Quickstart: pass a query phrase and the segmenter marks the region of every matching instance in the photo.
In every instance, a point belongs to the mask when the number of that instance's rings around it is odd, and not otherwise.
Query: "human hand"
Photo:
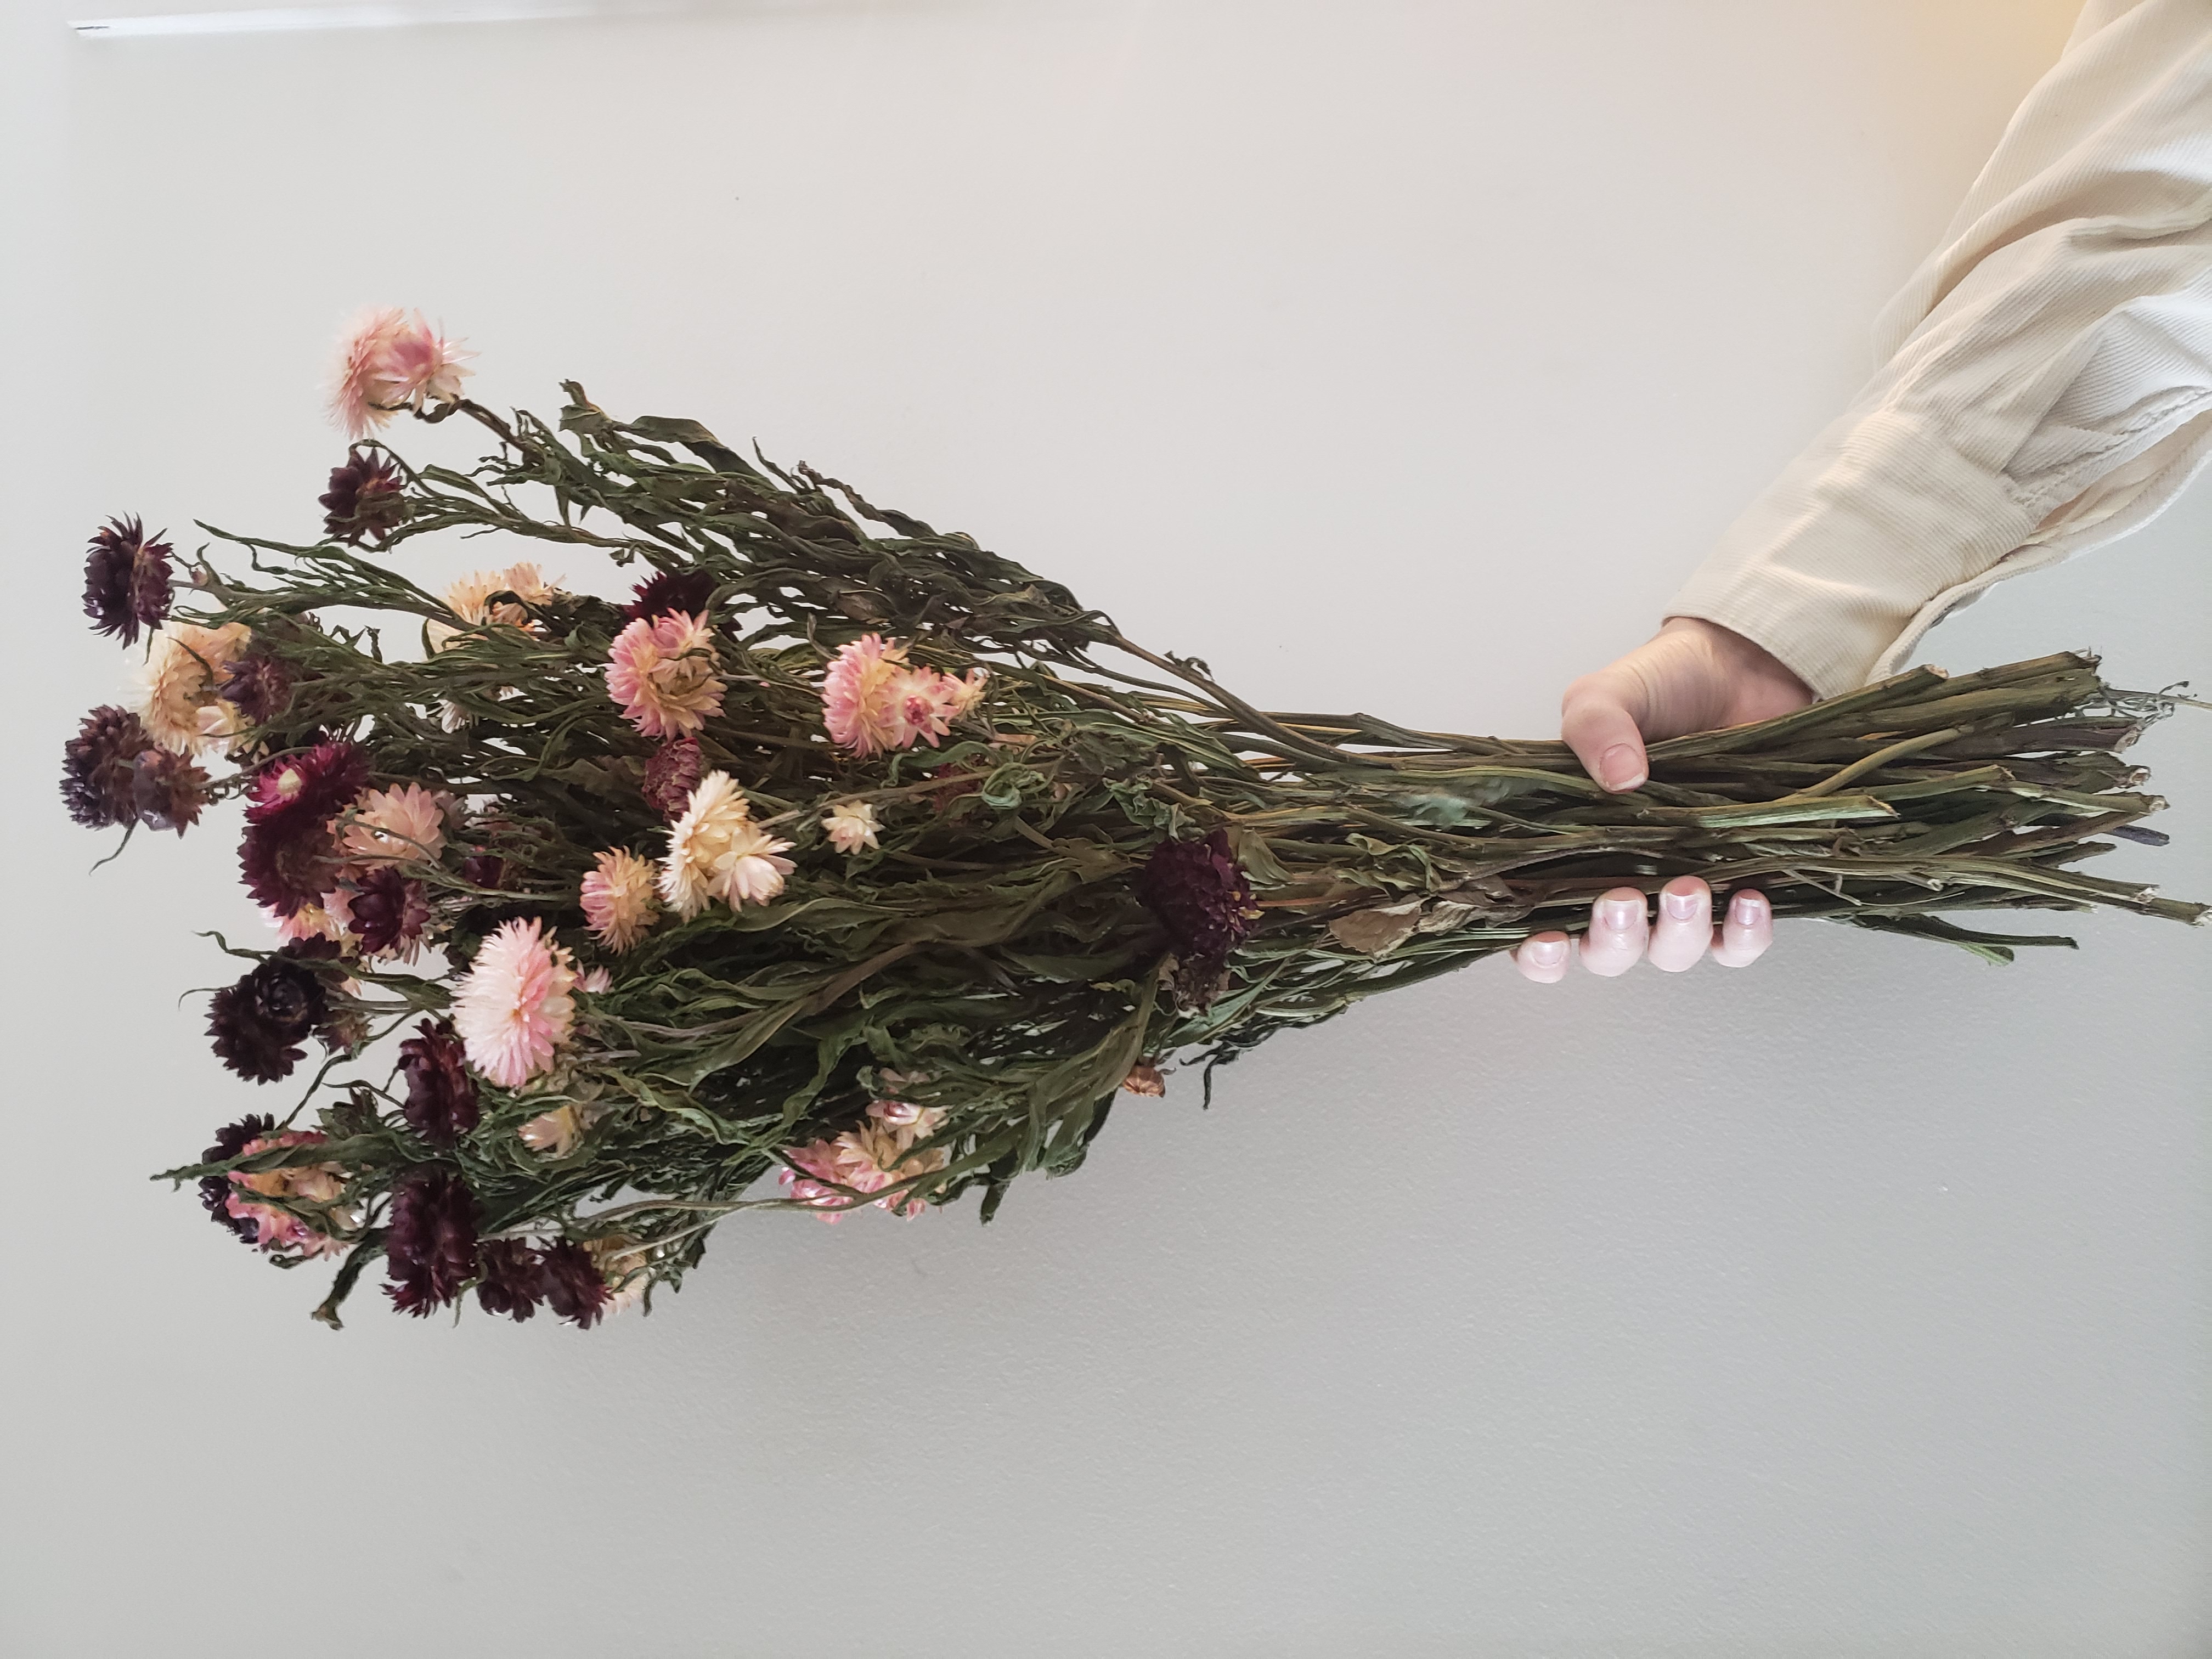
[[[1596,782],[1616,793],[1638,788],[1649,775],[1646,741],[1759,720],[1790,712],[1813,701],[1811,688],[1772,655],[1741,635],[1698,618],[1670,617],[1654,638],[1614,663],[1573,682],[1563,698],[1562,735]],[[1633,887],[1612,890],[1593,902],[1591,927],[1578,948],[1565,932],[1534,934],[1512,953],[1523,976],[1546,984],[1563,979],[1571,959],[1602,976],[1616,976],[1646,957],[1664,971],[1682,972],[1710,952],[1723,966],[1747,966],[1771,944],[1772,909],[1765,896],[1747,888],[1733,895],[1721,926],[1713,925],[1711,891],[1705,881],[1686,875],[1661,889],[1657,924],[1651,923],[1644,895]]]
[[[1522,976],[1538,983],[1554,983],[1565,978],[1571,963],[1578,959],[1585,969],[1603,977],[1617,976],[1646,958],[1663,971],[1680,973],[1709,954],[1723,966],[1742,967],[1757,959],[1772,943],[1772,908],[1765,895],[1753,889],[1741,889],[1730,897],[1723,922],[1714,925],[1712,890],[1698,877],[1683,875],[1659,890],[1657,921],[1653,922],[1644,892],[1632,886],[1612,889],[1593,902],[1590,927],[1578,944],[1563,931],[1534,934],[1514,951],[1513,962]]]

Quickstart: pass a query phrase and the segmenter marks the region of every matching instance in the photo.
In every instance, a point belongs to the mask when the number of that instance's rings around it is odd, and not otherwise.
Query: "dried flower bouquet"
[[[2112,907],[2196,921],[2205,909],[2075,869],[2162,805],[2120,753],[2172,700],[2107,688],[2090,658],[2065,654],[1952,678],[1923,669],[1764,724],[1657,744],[1644,788],[1608,796],[1559,744],[1431,733],[1360,714],[1261,712],[1218,684],[1201,661],[1143,648],[1060,586],[809,469],[748,459],[689,420],[611,418],[571,384],[558,422],[499,415],[463,395],[464,354],[422,320],[392,310],[365,318],[349,342],[337,409],[356,441],[328,482],[324,538],[301,546],[213,531],[242,556],[222,570],[117,519],[93,538],[85,604],[97,627],[147,653],[131,706],[95,709],[67,748],[64,797],[82,823],[185,830],[215,801],[242,801],[241,874],[277,934],[210,1009],[215,1053],[245,1079],[278,1085],[318,1056],[304,1099],[230,1125],[171,1179],[196,1181],[213,1218],[283,1265],[337,1258],[325,1321],[374,1261],[393,1305],[419,1316],[463,1300],[521,1321],[541,1307],[582,1326],[683,1276],[726,1215],[762,1205],[913,1214],[976,1188],[987,1219],[1018,1174],[1077,1168],[1120,1091],[1159,1095],[1168,1072],[1227,1062],[1273,1034],[1583,921],[1596,893],[1696,872],[1721,890],[1754,884],[1778,912],[1945,940],[1994,960],[2053,939],[1962,927],[1957,913]],[[431,593],[403,574],[417,538],[489,531],[647,568],[627,608],[568,589],[520,562]],[[413,465],[368,435],[400,410],[481,423],[494,448],[472,471]]]

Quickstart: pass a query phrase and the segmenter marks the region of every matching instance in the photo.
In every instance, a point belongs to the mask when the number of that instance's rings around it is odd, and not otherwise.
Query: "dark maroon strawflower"
[[[409,1091],[401,1110],[407,1122],[422,1138],[439,1146],[450,1146],[477,1125],[480,1115],[477,1087],[465,1069],[464,1048],[450,1022],[423,1020],[418,1027],[419,1035],[401,1043],[399,1065]]]
[[[216,993],[211,1003],[209,1028],[214,1050],[225,1065],[242,1077],[260,1084],[288,1077],[303,1055],[302,1044],[328,1017],[327,1000],[319,978],[294,958],[281,955],[264,960],[235,984]]]
[[[588,1328],[600,1319],[609,1297],[608,1287],[591,1255],[581,1246],[565,1239],[546,1249],[539,1256],[545,1304],[559,1316],[571,1321],[581,1328]]]
[[[137,811],[134,786],[137,757],[153,745],[137,715],[110,704],[94,708],[82,719],[77,736],[65,743],[61,795],[72,818],[88,828],[108,828],[132,821]]]
[[[1164,840],[1155,847],[1136,881],[1137,895],[1162,922],[1177,954],[1177,990],[1184,1003],[1203,1006],[1218,990],[1228,957],[1249,934],[1253,916],[1253,896],[1249,883],[1231,852],[1226,830],[1218,829],[1203,841]]]
[[[93,534],[86,562],[84,609],[98,632],[118,636],[127,645],[137,642],[142,628],[156,628],[167,616],[172,600],[172,549],[164,540],[146,538],[140,519],[117,517]]]
[[[702,775],[702,755],[697,739],[687,738],[664,744],[647,763],[641,792],[647,800],[672,822],[682,817],[689,806],[689,798]]]
[[[356,744],[344,739],[323,741],[302,750],[271,760],[257,773],[248,790],[247,821],[256,826],[311,823],[323,826],[367,788],[370,781],[367,753]]]
[[[389,1281],[385,1289],[398,1309],[421,1317],[457,1299],[475,1274],[477,1238],[476,1200],[465,1181],[446,1170],[424,1166],[408,1172],[394,1188],[386,1243]]]
[[[326,511],[325,533],[333,538],[358,545],[367,538],[381,542],[404,520],[408,510],[402,475],[390,457],[380,452],[367,453],[349,448],[346,462],[331,471],[327,490],[319,500]]]
[[[662,572],[635,586],[635,599],[623,613],[630,620],[646,619],[668,614],[704,615],[708,606],[716,584],[714,576],[702,571],[676,574]]]
[[[464,880],[476,887],[497,890],[504,885],[505,860],[489,853],[470,855],[460,862],[459,872]]]
[[[485,1242],[479,1249],[477,1295],[479,1304],[488,1314],[508,1316],[519,1323],[530,1319],[544,1294],[544,1275],[538,1255],[521,1240],[505,1239]]]
[[[258,1245],[258,1225],[252,1218],[232,1215],[227,1204],[235,1188],[225,1175],[204,1176],[198,1182],[201,1200],[216,1223],[231,1231],[251,1247]],[[216,1144],[204,1151],[201,1161],[212,1163],[238,1157],[250,1142],[275,1133],[275,1119],[264,1115],[249,1115],[234,1123],[225,1126],[217,1131]]]
[[[431,915],[424,883],[402,875],[395,866],[383,866],[361,878],[349,902],[350,928],[359,937],[362,955],[374,957],[393,951],[410,956],[420,940]]]
[[[242,718],[253,726],[264,726],[275,720],[289,707],[292,691],[292,675],[285,663],[256,642],[245,654],[228,666],[216,689],[217,696],[236,707]]]
[[[325,741],[299,752],[270,761],[256,775],[248,789],[247,828],[240,847],[240,863],[246,886],[256,901],[287,917],[319,899],[335,885],[341,867],[330,822],[368,785],[366,753],[349,740]]]
[[[163,749],[153,748],[143,751],[134,767],[132,784],[134,805],[137,817],[149,830],[173,830],[180,837],[187,827],[197,822],[206,799],[210,777],[187,757]]]

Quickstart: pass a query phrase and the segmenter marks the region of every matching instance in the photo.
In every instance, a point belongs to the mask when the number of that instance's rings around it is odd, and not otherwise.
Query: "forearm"
[[[1942,612],[1997,579],[2123,534],[2165,503],[2205,456],[2212,428],[2212,8],[2195,0],[2093,6],[2064,59],[2028,98],[1940,246],[1886,313],[1884,362],[1859,398],[1737,521],[1668,609],[1726,626],[1765,647],[1823,695],[1840,691],[1893,667]]]

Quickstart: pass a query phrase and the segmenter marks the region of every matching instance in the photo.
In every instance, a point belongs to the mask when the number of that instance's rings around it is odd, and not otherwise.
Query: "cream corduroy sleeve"
[[[1824,696],[1896,671],[1936,620],[2002,577],[2045,566],[2129,532],[2166,507],[2212,453],[2212,0],[2091,0],[2061,59],[2023,103],[1938,247],[1885,311],[1876,328],[1881,368],[1850,407],[1736,520],[1668,609],[1733,628],[1770,650]]]

